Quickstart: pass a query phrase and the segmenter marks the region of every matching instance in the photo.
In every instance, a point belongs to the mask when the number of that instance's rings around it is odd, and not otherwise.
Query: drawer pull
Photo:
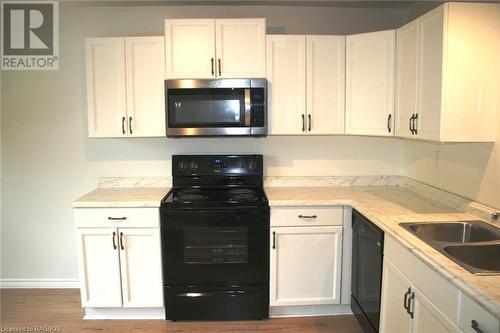
[[[313,219],[317,218],[317,215],[298,215],[299,218],[306,219]]]
[[[117,248],[115,241],[116,232],[113,232],[112,235],[112,239],[113,249],[116,250]]]
[[[409,309],[408,298],[410,296],[411,292],[411,287],[409,287],[407,291],[404,295],[404,308],[408,314]]]
[[[108,220],[115,221],[120,221],[127,220],[127,217],[108,217]]]
[[[476,320],[472,320],[471,323],[471,327],[475,332],[480,333],[484,333],[483,330],[480,329],[479,326],[478,322]]]
[[[121,250],[124,250],[125,249],[123,243],[123,232],[120,232],[120,237],[119,242],[120,240],[120,246]]]
[[[276,249],[276,233],[277,232],[273,231],[273,238],[272,249]]]

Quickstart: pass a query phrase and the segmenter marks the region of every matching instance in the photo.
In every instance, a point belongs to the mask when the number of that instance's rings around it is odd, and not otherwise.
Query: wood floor
[[[75,332],[130,333],[151,333],[155,332],[170,333],[210,333],[215,332],[220,333],[241,332],[264,333],[284,332],[289,333],[301,333],[305,332],[320,333],[362,333],[361,329],[353,316],[335,316],[291,318],[280,318],[261,321],[211,322],[171,322],[160,320],[82,320],[83,312],[80,306],[80,298],[79,291],[74,289],[0,289],[0,332],[6,332],[11,331],[16,333],[16,328],[24,328],[28,332],[58,332],[71,333]],[[40,326],[54,326],[44,328],[45,331],[40,330]]]

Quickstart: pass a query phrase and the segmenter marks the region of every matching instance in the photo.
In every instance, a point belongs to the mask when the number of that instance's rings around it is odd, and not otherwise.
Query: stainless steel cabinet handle
[[[123,239],[123,232],[120,232],[120,246],[121,250],[124,250]]]
[[[305,132],[305,116],[306,115],[302,114],[302,132]]]
[[[221,76],[221,58],[218,58],[218,75]]]
[[[471,323],[471,327],[475,332],[480,333],[484,333],[483,330],[480,329],[479,326],[478,322],[476,320],[472,320]]]
[[[276,232],[273,231],[273,238],[272,249],[276,249]]]
[[[407,291],[404,295],[404,309],[408,312],[409,310],[408,309],[409,307],[407,303],[408,303],[408,297],[410,296],[411,292],[411,287],[409,287]]]
[[[308,118],[308,129],[309,133],[311,131],[312,123],[311,115],[309,113]]]
[[[122,117],[122,134],[123,134],[127,133],[125,131],[125,122],[126,118],[124,117]]]
[[[114,221],[115,220],[125,220],[128,218],[126,217],[108,217],[108,220]]]
[[[389,133],[391,133],[391,124],[392,114],[390,114],[388,115],[387,124],[387,128]]]
[[[112,235],[112,239],[113,249],[116,250],[117,248],[115,241],[116,232],[113,232]]]
[[[317,218],[317,215],[298,215],[299,218],[308,219],[313,219]]]
[[[133,134],[132,127],[132,118],[130,115],[129,120],[129,133],[132,134]]]
[[[215,75],[214,66],[214,58],[211,58],[211,75],[213,76]]]

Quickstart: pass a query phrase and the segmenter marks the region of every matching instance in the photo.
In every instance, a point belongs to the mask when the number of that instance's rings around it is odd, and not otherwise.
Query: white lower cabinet
[[[340,304],[341,298],[342,228],[343,217],[341,213],[343,207],[287,207],[285,208],[272,208],[271,213],[271,231],[270,306],[279,306],[330,305]]]
[[[82,306],[94,308],[104,307],[123,308],[163,307],[161,248],[159,227],[140,228],[128,227],[117,227],[115,220],[110,220],[111,227],[87,228],[78,226],[84,219],[77,210],[77,235]]]
[[[425,333],[430,332],[437,333],[456,332],[456,327],[452,321],[445,316],[419,289],[415,287],[407,277],[402,273],[386,258],[384,258],[383,272],[381,313],[380,324],[380,332],[395,333]]]

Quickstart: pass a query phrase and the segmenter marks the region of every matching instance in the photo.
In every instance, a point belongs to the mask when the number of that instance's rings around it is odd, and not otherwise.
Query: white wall
[[[403,9],[379,9],[284,6],[246,6],[220,7],[208,6],[146,7],[62,7],[60,18],[60,70],[53,72],[3,72],[1,79],[2,106],[1,133],[1,209],[2,226],[1,241],[1,279],[77,279],[75,242],[71,201],[94,188],[99,176],[169,176],[171,155],[177,153],[235,153],[255,152],[265,154],[266,175],[347,175],[396,174],[400,173],[401,141],[394,139],[351,137],[290,137],[202,139],[88,139],[86,124],[84,61],[84,37],[136,35],[162,35],[164,17],[267,17],[268,31],[274,33],[287,33],[344,34],[393,28],[403,24],[406,16]]]

